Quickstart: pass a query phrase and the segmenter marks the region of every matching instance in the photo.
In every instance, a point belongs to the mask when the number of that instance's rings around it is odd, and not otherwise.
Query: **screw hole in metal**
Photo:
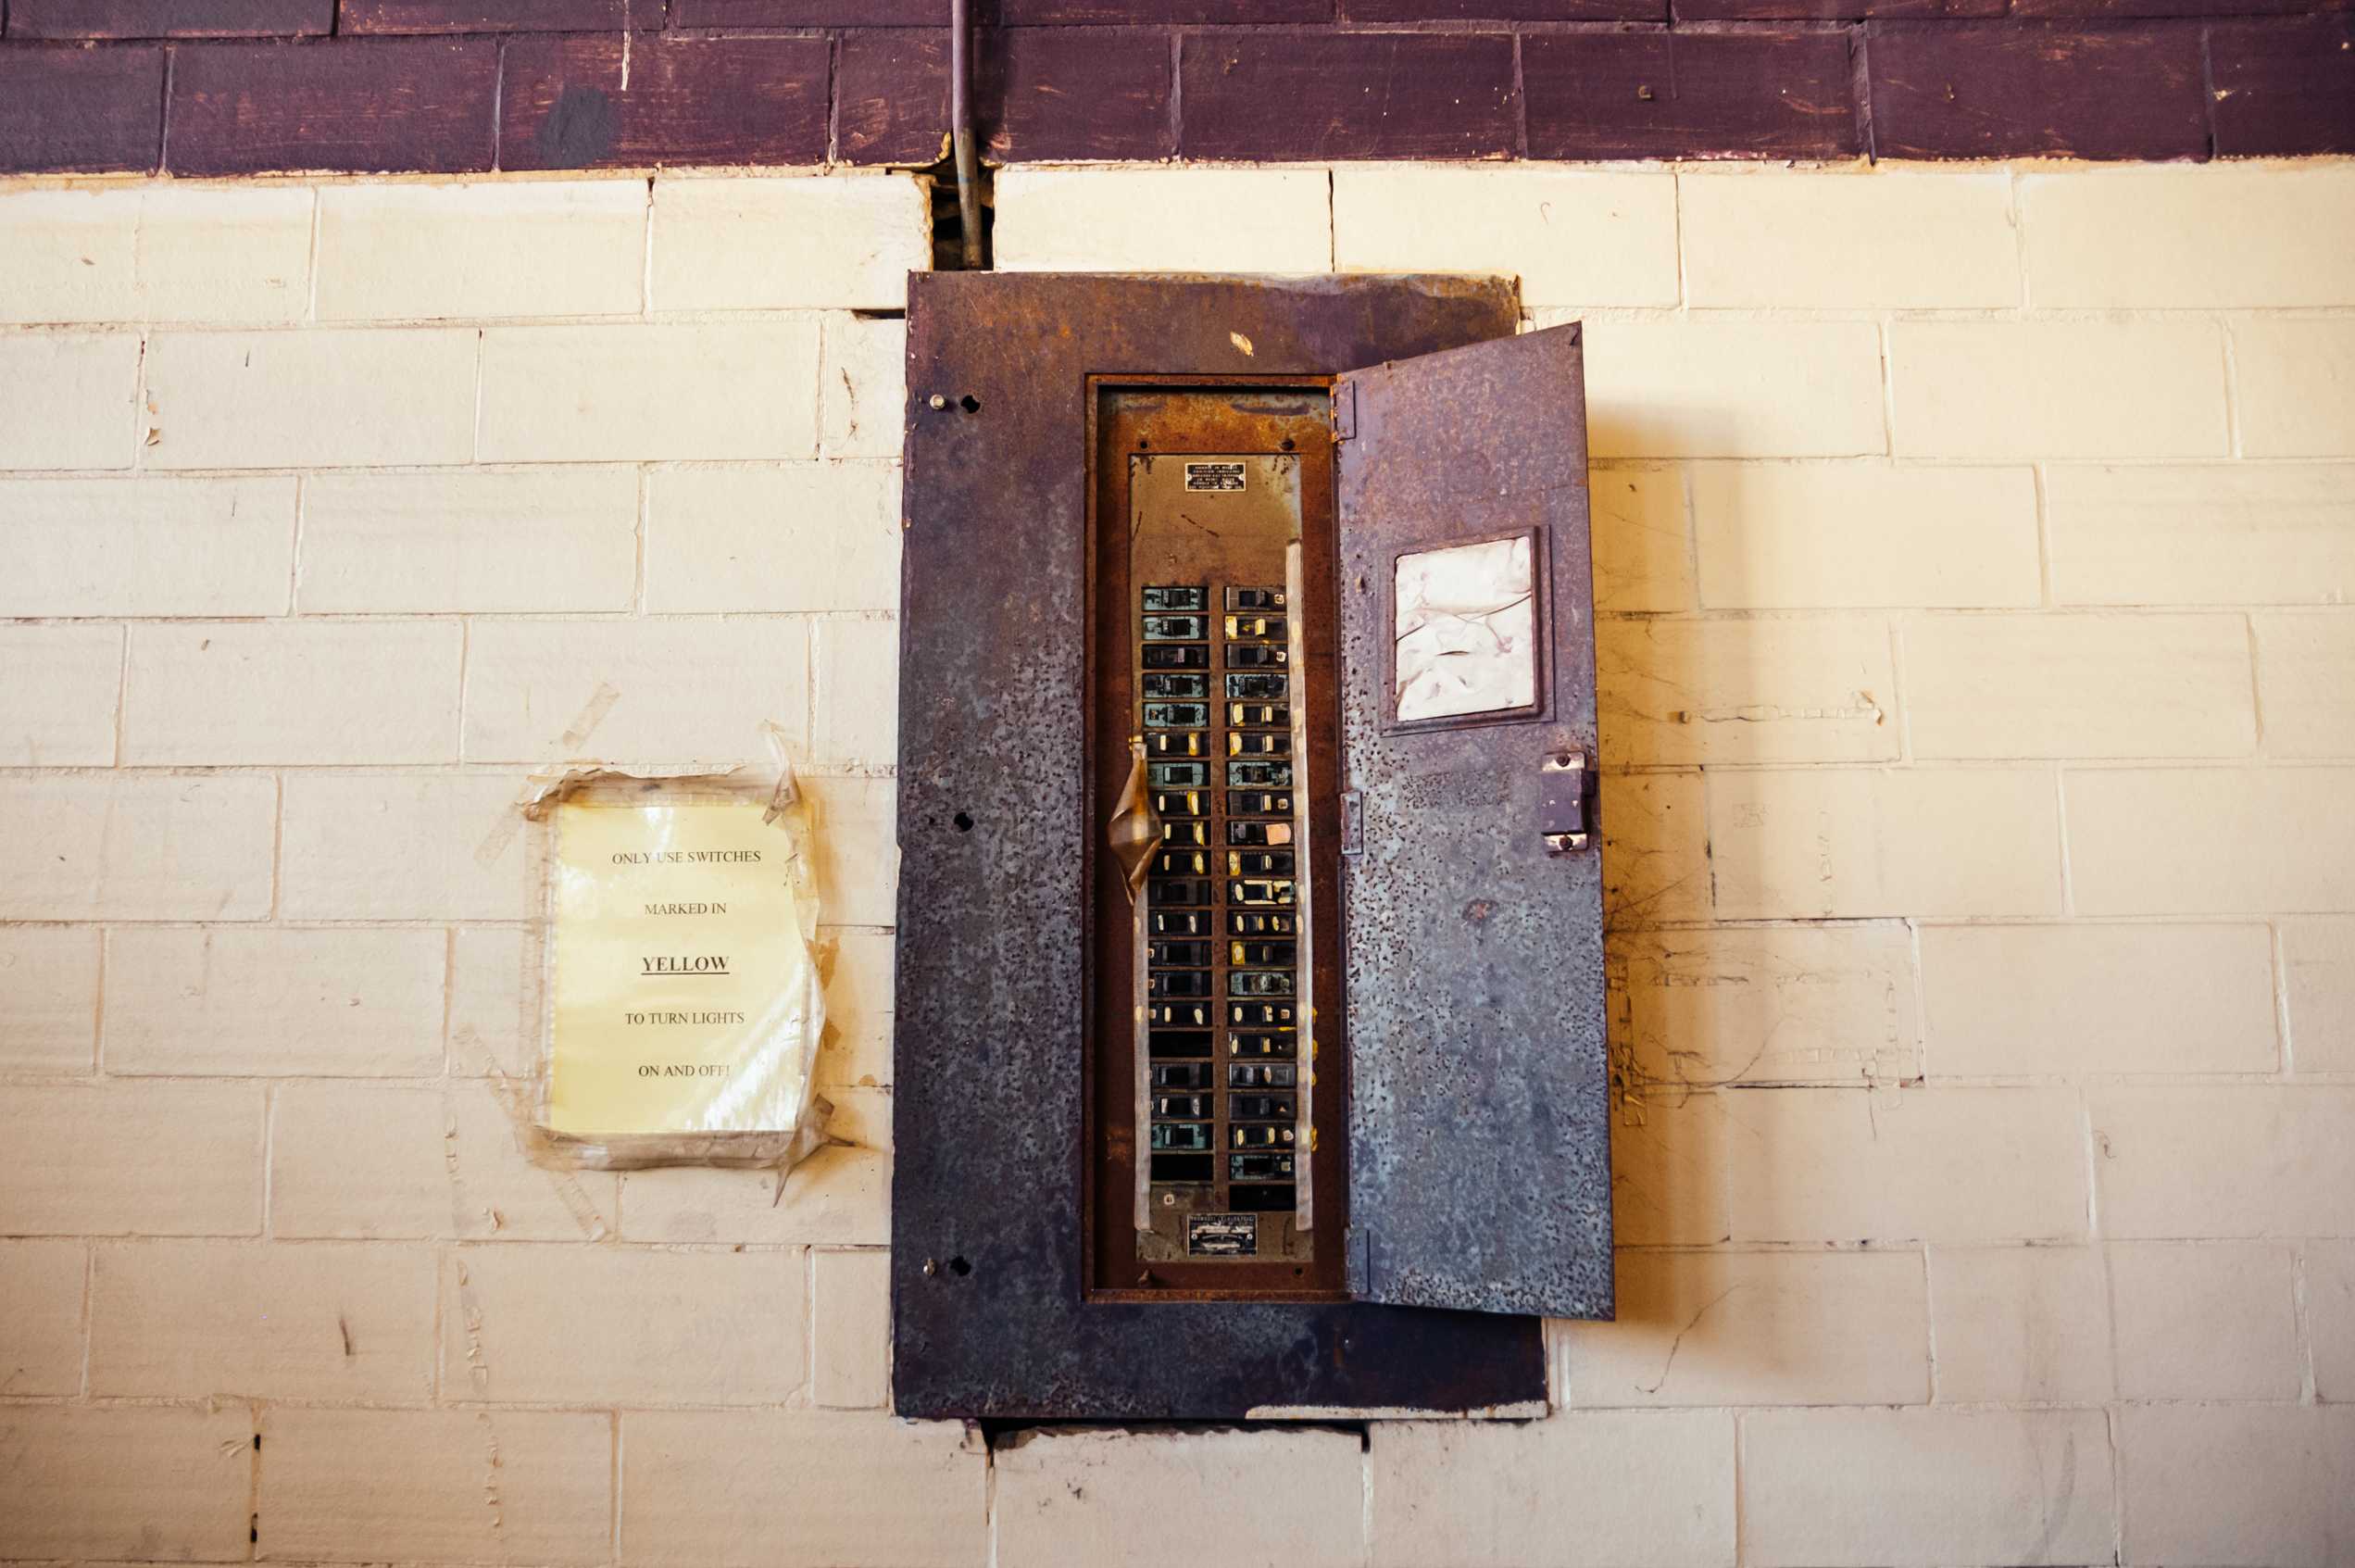
[[[963,1256],[955,1256],[949,1261],[948,1267],[951,1273],[960,1277],[969,1276],[972,1271],[972,1266]]]
[[[969,394],[962,396],[959,400],[959,407],[968,413],[979,412],[981,406],[977,398]]]

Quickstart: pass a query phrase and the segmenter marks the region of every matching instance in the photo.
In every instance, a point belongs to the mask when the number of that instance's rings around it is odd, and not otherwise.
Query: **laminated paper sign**
[[[807,934],[814,924],[796,839],[758,801],[607,800],[585,795],[554,807],[550,1040],[545,1112],[551,1133],[589,1140],[699,1134],[791,1133],[809,1103],[808,1073],[822,1020],[820,988]]]

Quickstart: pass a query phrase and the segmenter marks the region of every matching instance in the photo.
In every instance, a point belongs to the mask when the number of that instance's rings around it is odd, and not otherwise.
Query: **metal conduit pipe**
[[[971,100],[972,65],[971,0],[951,0],[952,52],[952,149],[955,165],[964,268],[975,270],[983,270],[983,223],[980,207],[980,179]]]

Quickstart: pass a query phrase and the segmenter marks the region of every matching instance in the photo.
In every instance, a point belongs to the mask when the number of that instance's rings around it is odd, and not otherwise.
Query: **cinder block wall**
[[[921,190],[890,175],[0,187],[0,1559],[650,1565],[1292,1562],[1309,1564],[2336,1564],[2354,1551],[2355,1210],[2355,165],[2179,169],[1365,168],[1023,169],[1001,178],[997,245],[1005,267],[1513,271],[1536,320],[1589,323],[1623,1317],[1558,1333],[1552,1419],[1333,1432],[1039,1436],[1006,1448],[884,1414],[900,277],[927,254]],[[853,1140],[795,1173],[549,1174],[518,1154],[496,1084],[520,1060],[529,879],[509,809],[529,770],[570,758],[642,766],[756,758],[762,720],[798,740],[821,814],[833,1015],[822,1076]]]

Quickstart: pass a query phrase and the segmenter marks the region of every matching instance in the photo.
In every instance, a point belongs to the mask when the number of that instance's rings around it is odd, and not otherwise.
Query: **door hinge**
[[[1541,761],[1538,804],[1538,829],[1549,855],[1560,856],[1585,849],[1590,839],[1587,818],[1588,771],[1584,751],[1549,755]]]
[[[1342,855],[1351,857],[1361,855],[1364,846],[1364,816],[1362,794],[1356,790],[1348,790],[1342,793],[1340,799],[1340,835]]]
[[[1331,399],[1331,417],[1333,438],[1335,444],[1353,439],[1357,430],[1356,408],[1356,382],[1346,380],[1334,384]]]

